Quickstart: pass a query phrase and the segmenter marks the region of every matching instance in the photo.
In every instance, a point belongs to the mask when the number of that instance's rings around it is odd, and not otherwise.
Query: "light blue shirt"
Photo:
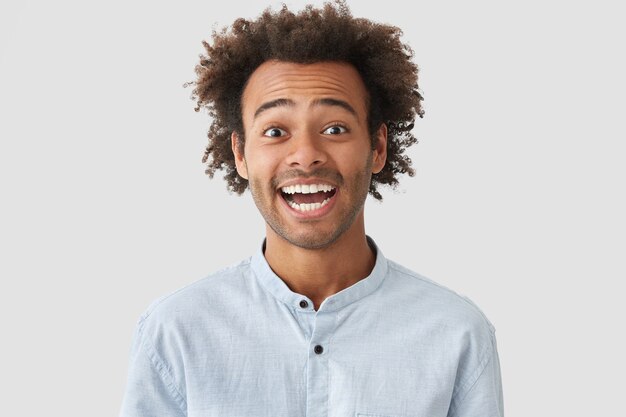
[[[477,306],[468,299],[385,258],[369,237],[368,242],[376,251],[376,264],[368,277],[326,299],[315,312],[311,299],[294,292],[272,271],[264,257],[262,249],[245,261],[210,275],[152,303],[138,321],[132,344],[127,385],[121,409],[121,417],[305,417],[503,417],[503,400],[499,362],[493,326]]]

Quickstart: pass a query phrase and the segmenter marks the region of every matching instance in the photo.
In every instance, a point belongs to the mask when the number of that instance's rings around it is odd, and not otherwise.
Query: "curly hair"
[[[395,188],[398,183],[397,174],[415,175],[410,158],[403,154],[407,147],[418,142],[411,132],[416,115],[423,118],[422,99],[417,82],[418,67],[412,62],[413,50],[399,40],[403,32],[399,28],[361,18],[354,18],[344,0],[336,0],[317,9],[310,5],[296,15],[284,5],[278,12],[267,8],[256,20],[236,19],[230,28],[212,32],[212,44],[202,41],[207,55],[200,55],[200,62],[195,68],[197,80],[184,85],[195,85],[191,98],[197,102],[196,111],[206,108],[212,121],[207,135],[209,139],[201,163],[207,163],[206,174],[212,179],[217,170],[225,170],[224,178],[230,191],[242,194],[248,186],[248,181],[237,174],[229,136],[235,131],[240,139],[238,146],[243,146],[244,135],[241,108],[242,93],[250,76],[264,61],[273,60],[306,64],[326,61],[343,62],[353,65],[361,76],[368,92],[368,128],[374,148],[376,130],[385,122],[388,128],[387,159],[385,166],[380,172],[372,175],[369,192],[375,199],[382,200],[376,185],[385,184]]]

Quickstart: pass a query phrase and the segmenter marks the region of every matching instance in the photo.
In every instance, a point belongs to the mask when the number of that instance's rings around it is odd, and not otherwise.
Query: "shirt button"
[[[303,307],[303,309],[308,307],[308,302],[305,300],[301,300],[299,304],[302,309]]]
[[[322,354],[324,350],[322,346],[320,345],[316,345],[314,348],[314,352],[319,355],[320,354]]]

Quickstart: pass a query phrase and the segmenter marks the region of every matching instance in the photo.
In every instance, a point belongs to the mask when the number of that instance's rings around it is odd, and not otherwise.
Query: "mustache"
[[[290,170],[272,178],[271,185],[273,189],[277,189],[280,183],[294,179],[301,179],[316,178],[330,182],[338,186],[342,186],[344,182],[343,176],[338,172],[328,168],[319,168],[312,171],[305,171],[298,169]]]

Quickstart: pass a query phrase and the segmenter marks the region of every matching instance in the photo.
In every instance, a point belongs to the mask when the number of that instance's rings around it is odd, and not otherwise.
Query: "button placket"
[[[336,323],[336,312],[318,312],[315,316],[315,322],[312,336],[309,345],[307,368],[307,417],[328,417],[328,391],[329,387],[328,383],[329,379],[328,356],[331,347],[329,342],[335,329]]]

